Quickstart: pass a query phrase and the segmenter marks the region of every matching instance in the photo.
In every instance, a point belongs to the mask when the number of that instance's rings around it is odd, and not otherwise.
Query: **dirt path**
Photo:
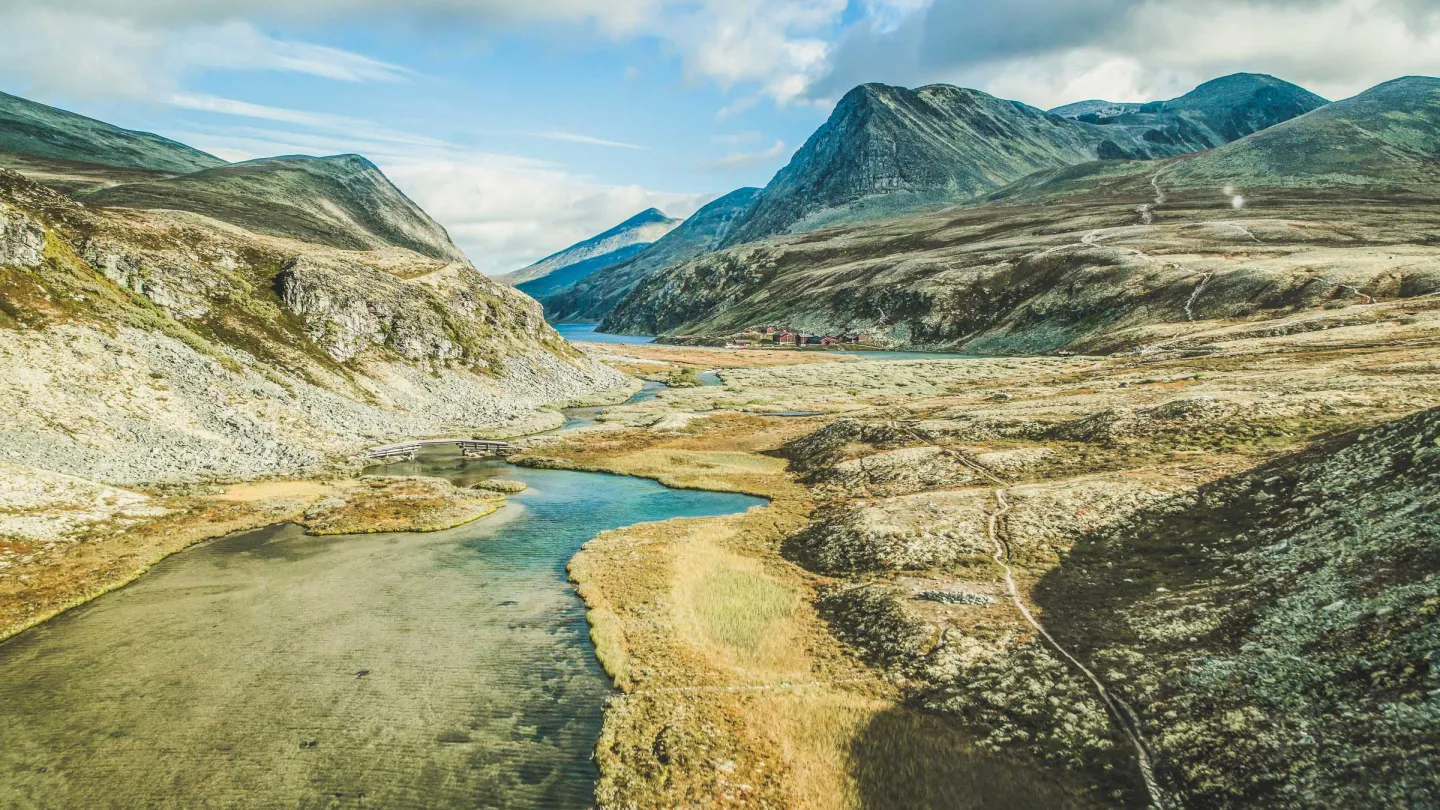
[[[1140,729],[1138,717],[1126,702],[1111,693],[1094,673],[1054,639],[1034,616],[1021,598],[1010,566],[1005,562],[1006,552],[999,529],[1002,520],[1011,508],[1005,497],[1005,489],[997,488],[994,492],[998,508],[989,516],[988,533],[994,549],[993,560],[1002,568],[1007,589],[1012,601],[1028,624],[1058,652],[1090,681],[1122,732],[1134,748],[1138,765],[1153,807],[1165,810],[1169,807],[1153,773],[1152,758],[1148,743]]]

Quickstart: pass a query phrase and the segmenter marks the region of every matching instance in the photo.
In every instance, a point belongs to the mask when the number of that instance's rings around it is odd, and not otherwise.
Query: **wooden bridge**
[[[458,446],[465,457],[503,456],[518,452],[520,448],[502,441],[467,439],[434,439],[409,441],[368,449],[358,455],[363,458],[383,459],[388,458],[404,458],[413,460],[419,450],[425,447],[451,445]]]

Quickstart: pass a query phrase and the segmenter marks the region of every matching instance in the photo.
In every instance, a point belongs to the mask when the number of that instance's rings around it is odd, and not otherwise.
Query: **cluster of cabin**
[[[866,344],[877,342],[876,336],[865,332],[851,332],[829,335],[814,334],[785,327],[765,326],[763,327],[752,327],[730,338],[727,345],[734,348],[771,347],[832,346]]]

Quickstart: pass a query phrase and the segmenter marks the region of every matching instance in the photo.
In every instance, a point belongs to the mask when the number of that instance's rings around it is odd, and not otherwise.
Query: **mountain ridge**
[[[757,324],[782,324],[821,333],[866,331],[903,346],[985,353],[1113,352],[1204,319],[1288,316],[1344,299],[1404,298],[1440,290],[1434,201],[1440,198],[1440,79],[1413,77],[1388,82],[1212,150],[1155,161],[1100,161],[1039,172],[972,204],[736,244],[656,274],[638,284],[602,322],[604,331],[719,338]],[[1365,187],[1364,206],[1352,204],[1356,187]]]
[[[496,277],[496,281],[513,286],[536,281],[579,262],[591,261],[639,243],[651,244],[680,224],[682,220],[668,217],[657,208],[651,207],[596,235],[575,243],[524,268]],[[608,265],[603,262],[592,262],[592,271]],[[616,260],[623,261],[627,256]]]
[[[1153,159],[1208,148],[1321,105],[1325,100],[1297,86],[1263,74],[1233,74],[1203,84],[1175,100],[1145,104],[1112,120],[1091,115],[1089,121],[1066,117],[975,90],[940,84],[911,89],[871,83],[854,88],[841,99],[830,116],[767,186],[751,212],[726,241],[727,247],[777,234],[883,218],[926,206],[968,201],[1038,171],[1103,159]]]
[[[174,177],[120,185],[78,195],[85,204],[108,207],[189,211],[270,235],[288,237],[348,250],[362,250],[390,246],[407,248],[432,258],[469,263],[445,230],[392,183],[375,164],[362,156],[352,154],[323,157],[292,155],[264,158],[226,165]]]
[[[197,149],[152,133],[125,129],[91,118],[9,94],[0,92],[0,151],[46,158],[125,168],[144,169],[179,174],[225,165],[226,161]]]
[[[597,322],[603,319],[620,299],[642,280],[668,267],[711,251],[720,245],[735,222],[747,212],[761,190],[752,186],[731,192],[705,205],[685,221],[632,258],[591,273],[568,288],[540,299],[545,308],[547,318],[560,322]]]

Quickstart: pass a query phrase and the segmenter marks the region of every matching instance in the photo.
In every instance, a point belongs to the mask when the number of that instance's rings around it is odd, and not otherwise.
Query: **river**
[[[331,807],[438,808],[575,808],[591,806],[597,773],[590,760],[610,686],[594,657],[581,603],[565,579],[564,565],[598,531],[644,521],[739,512],[764,501],[749,496],[669,489],[645,479],[563,471],[529,470],[443,452],[387,469],[387,473],[439,475],[463,485],[498,475],[528,484],[496,516],[440,533],[309,537],[292,525],[224,537],[171,557],[133,583],[0,644],[0,807],[53,808]]]

